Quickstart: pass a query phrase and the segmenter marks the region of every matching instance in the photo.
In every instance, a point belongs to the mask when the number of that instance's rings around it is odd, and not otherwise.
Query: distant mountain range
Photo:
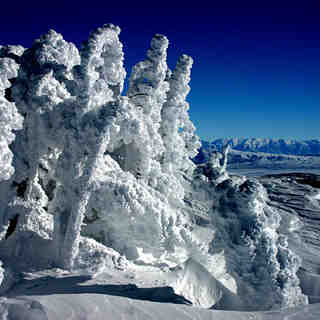
[[[262,139],[258,138],[221,138],[211,141],[213,142],[202,141],[202,144],[205,149],[208,149],[220,151],[224,145],[230,145],[233,150],[243,151],[250,152],[260,152],[277,154],[296,155],[305,155],[320,156],[320,139],[305,140],[299,141],[300,140],[284,139],[272,139],[266,138]]]
[[[202,141],[202,146],[198,154],[194,160],[195,163],[202,163],[208,161],[213,152],[222,150],[223,146],[228,145],[232,148],[228,155],[228,169],[235,169],[263,168],[270,169],[320,169],[320,139],[300,141],[295,140],[273,139],[244,139],[234,138],[232,139],[217,139],[211,142]]]

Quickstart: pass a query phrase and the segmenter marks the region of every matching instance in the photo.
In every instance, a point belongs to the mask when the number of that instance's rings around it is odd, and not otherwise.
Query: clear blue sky
[[[94,1],[87,1],[85,5],[80,2],[54,1],[44,1],[38,6],[28,1],[21,2],[13,1],[1,6],[0,33],[0,44],[21,44],[26,47],[30,47],[34,39],[51,28],[62,34],[67,41],[71,41],[80,46],[81,42],[86,40],[90,31],[109,22],[119,25],[122,30],[120,37],[124,45],[127,72],[129,75],[132,65],[143,59],[152,37],[156,33],[164,34],[169,38],[168,65],[173,68],[179,55],[183,53],[191,55],[195,61],[192,73],[191,92],[188,98],[191,118],[197,127],[199,136],[204,139],[210,139],[218,137],[265,137],[307,139],[320,137],[320,5],[315,1],[299,1],[300,5],[283,6],[239,5],[239,1],[228,1],[228,6],[209,5],[198,1],[189,2],[165,1],[144,2],[136,1],[131,5],[121,1],[110,6],[109,1]]]

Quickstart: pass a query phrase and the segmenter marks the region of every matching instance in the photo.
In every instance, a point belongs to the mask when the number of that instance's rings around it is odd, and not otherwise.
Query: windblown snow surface
[[[126,95],[122,95],[126,73],[123,67],[123,54],[119,27],[109,24],[94,31],[79,50],[53,30],[42,36],[28,49],[17,46],[0,46],[0,260],[0,314],[2,319],[178,319],[320,319],[319,196],[319,175],[299,174],[252,177],[227,172],[228,147],[222,148],[203,163],[196,165],[190,160],[197,154],[200,143],[188,114],[189,104],[185,101],[188,94],[192,59],[185,54],[180,57],[174,70],[170,70],[166,63],[168,39],[159,33],[153,37],[145,59],[133,67]]]

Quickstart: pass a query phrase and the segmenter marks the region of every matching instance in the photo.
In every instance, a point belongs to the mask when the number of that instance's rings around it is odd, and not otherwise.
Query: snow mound
[[[74,270],[83,273],[87,273],[93,277],[97,276],[105,271],[114,269],[118,270],[122,270],[126,268],[126,262],[125,258],[121,256],[118,252],[99,243],[93,239],[89,238],[82,237],[80,241],[79,248],[79,253],[75,261]]]
[[[208,272],[208,270],[192,258],[189,258],[183,265],[179,266],[178,270],[175,273],[176,280],[172,284],[173,287],[176,293],[182,295],[193,303],[193,305],[205,308],[209,308],[216,304],[221,298],[223,293],[222,287],[220,283]]]

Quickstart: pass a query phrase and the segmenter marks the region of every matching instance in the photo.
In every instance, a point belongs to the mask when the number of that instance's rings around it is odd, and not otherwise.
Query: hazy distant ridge
[[[206,149],[210,148],[211,149],[220,151],[224,145],[228,144],[235,150],[251,152],[259,152],[280,154],[295,155],[320,155],[320,139],[305,140],[281,139],[257,138],[219,138],[221,139],[216,139],[211,142],[203,141],[202,142],[203,147]]]

